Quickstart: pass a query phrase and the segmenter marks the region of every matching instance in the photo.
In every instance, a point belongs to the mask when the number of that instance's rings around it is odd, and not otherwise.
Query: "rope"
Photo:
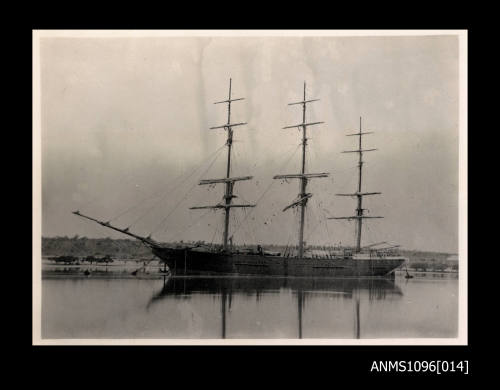
[[[253,241],[253,243],[257,243],[257,238],[256,240],[255,232],[247,225],[245,225],[245,232]],[[237,218],[236,213],[234,215],[236,220],[235,223],[235,225],[239,226],[241,224]],[[248,212],[246,209],[243,209],[245,216],[245,218]],[[248,203],[245,199],[242,198],[244,201]],[[234,232],[233,235],[234,237]],[[246,246],[245,242],[244,243]]]
[[[284,169],[288,164],[297,151],[301,145],[300,144],[296,146],[296,147],[291,155],[279,169],[280,170]],[[258,204],[267,193],[274,184],[275,180],[273,179],[270,184],[260,196],[256,201],[256,205]],[[254,211],[256,208],[255,206],[245,217],[235,230],[233,233],[234,234],[239,230],[242,225],[247,219]]]
[[[103,191],[102,193],[101,191],[101,196],[98,195],[94,197],[88,202],[84,204],[79,206],[80,209],[84,209],[97,200],[103,198],[104,196],[108,197],[105,191]],[[122,183],[125,181],[123,179],[131,173],[127,171],[122,174],[118,176],[112,178],[117,180],[115,182]],[[126,182],[130,182],[130,181],[135,178],[129,176],[128,180],[126,180]],[[118,193],[116,193],[116,195],[121,195]],[[109,182],[106,184],[110,184]]]
[[[370,227],[371,226],[367,223],[366,223],[362,225],[366,227],[366,231],[368,234],[368,241],[376,242],[380,241],[380,235],[374,234],[374,233]],[[373,220],[369,222],[373,222],[377,223],[379,221]],[[376,230],[379,231],[379,229]]]
[[[176,241],[174,240],[183,234],[193,226],[194,226],[194,224],[199,222],[202,219],[209,213],[214,210],[208,209],[207,211],[200,216],[183,230],[182,231],[177,233],[176,235],[172,236],[171,240]]]
[[[213,243],[216,235],[218,231],[218,224],[216,224],[216,227],[214,233],[210,242],[210,246],[212,246]]]
[[[322,212],[322,208],[320,207],[320,203],[318,199],[313,198],[313,206],[315,207],[318,212],[318,224],[315,228],[314,231],[319,225],[324,224],[325,228],[325,232],[327,233],[325,242],[326,241],[327,243],[329,239],[329,235],[327,227],[327,222],[326,218]]]
[[[147,211],[128,226],[130,227],[134,225],[145,216],[164,199],[168,195],[178,187],[171,187],[175,182],[183,176],[182,174],[174,179],[169,183],[169,188],[164,194],[163,190],[156,193],[152,196],[146,198],[135,204],[124,211],[110,220],[111,221],[115,220],[121,216],[132,210],[136,208],[142,203],[148,200],[153,199],[162,194],[161,198],[149,208],[146,210]],[[199,164],[195,168],[179,185],[179,186],[183,184],[208,160],[218,153],[226,146],[222,144],[222,146],[211,154]]]
[[[306,242],[308,242],[310,238],[317,228],[322,222],[318,217],[318,223],[316,223],[316,224],[312,230],[311,230],[306,238]],[[308,219],[306,222],[308,227],[310,226],[309,221]]]
[[[167,215],[167,216],[162,219],[161,222],[149,233],[151,234],[155,233],[159,228],[168,218],[177,208],[186,198],[187,196],[190,192],[198,183],[199,182],[195,182],[188,190],[185,194],[183,198],[177,203],[176,204]],[[220,149],[219,147],[217,154],[211,163],[208,167],[199,177],[203,177],[210,169],[214,164],[218,158],[220,154],[220,153],[225,145],[223,145]]]
[[[233,143],[233,150],[232,148],[233,153],[231,163],[231,170],[234,175],[239,172],[239,159],[240,157],[238,151],[238,147],[237,149]]]
[[[289,253],[288,251],[289,245],[291,238],[291,232],[289,232],[289,233],[286,245],[284,251],[284,256],[288,253]]]
[[[234,224],[238,223],[238,221],[237,217],[235,213],[231,214],[232,216],[232,218],[234,222]],[[246,243],[243,237],[242,239],[241,239],[244,246],[246,246]],[[234,233],[229,237],[232,237],[233,245],[234,243]]]
[[[325,229],[327,236],[327,242],[330,237],[330,234],[328,228],[328,221],[326,217],[324,217]]]

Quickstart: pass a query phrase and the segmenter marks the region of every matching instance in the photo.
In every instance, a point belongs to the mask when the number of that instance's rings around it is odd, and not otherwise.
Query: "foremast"
[[[233,204],[232,200],[237,197],[233,193],[235,181],[249,180],[253,178],[253,176],[236,177],[231,177],[231,157],[233,138],[233,127],[239,126],[248,124],[245,122],[235,123],[231,123],[231,102],[243,100],[245,98],[237,98],[233,99],[231,91],[232,84],[232,80],[230,77],[228,99],[213,103],[216,104],[227,103],[227,123],[220,126],[211,127],[210,130],[219,129],[223,129],[227,131],[227,138],[226,142],[227,150],[227,158],[226,177],[219,179],[208,179],[199,181],[199,185],[220,184],[225,183],[224,202],[216,205],[208,206],[197,206],[189,208],[191,209],[222,209],[225,211],[223,241],[223,247],[224,251],[228,251],[230,210],[234,207],[242,208],[255,207],[253,204]]]
[[[346,194],[335,194],[338,196],[348,196],[357,198],[356,216],[340,217],[332,217],[327,219],[341,219],[356,220],[355,239],[356,246],[355,249],[356,253],[361,251],[361,246],[362,224],[363,219],[384,218],[380,216],[370,216],[364,215],[363,200],[363,196],[378,195],[382,192],[362,192],[362,169],[364,162],[362,158],[364,152],[376,151],[378,149],[362,149],[362,136],[368,134],[373,134],[373,132],[362,132],[362,119],[360,116],[359,127],[359,132],[345,135],[348,136],[359,136],[358,149],[356,150],[343,151],[342,153],[358,153],[359,157],[358,164],[358,181],[357,192]]]
[[[302,123],[282,128],[285,129],[293,128],[297,127],[300,131],[302,128],[302,156],[301,173],[297,174],[293,174],[277,175],[272,178],[277,179],[300,179],[300,192],[298,196],[299,198],[283,209],[283,212],[293,207],[300,206],[300,219],[298,239],[298,258],[303,257],[304,251],[304,237],[305,211],[308,199],[312,197],[312,194],[306,191],[308,180],[314,178],[328,177],[330,173],[306,173],[306,162],[307,132],[307,127],[320,124],[325,122],[306,122],[306,108],[308,103],[312,103],[320,99],[314,99],[306,100],[306,84],[304,81],[303,100],[298,102],[290,103],[287,105],[302,105]]]

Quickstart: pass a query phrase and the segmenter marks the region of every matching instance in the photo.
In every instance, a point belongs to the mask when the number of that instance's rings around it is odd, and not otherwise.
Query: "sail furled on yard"
[[[219,126],[210,127],[211,130],[224,129],[227,133],[227,138],[226,142],[227,150],[227,158],[226,177],[213,179],[205,179],[200,181],[198,185],[225,184],[225,190],[223,198],[223,203],[219,203],[215,205],[199,206],[194,206],[189,209],[193,210],[204,209],[223,209],[225,213],[224,224],[223,243],[223,247],[226,252],[228,249],[229,235],[229,226],[230,212],[231,208],[240,208],[255,207],[255,204],[233,204],[232,201],[236,196],[233,194],[234,186],[237,181],[251,180],[254,176],[231,177],[231,164],[233,137],[233,127],[241,126],[248,124],[245,122],[231,123],[231,104],[232,102],[244,100],[244,98],[232,98],[232,94],[231,90],[232,86],[232,79],[229,80],[229,88],[228,99],[226,100],[216,102],[213,104],[218,104],[227,103],[227,123]]]
[[[283,211],[287,210],[294,207],[300,207],[300,220],[298,242],[298,256],[299,258],[303,257],[304,249],[304,233],[305,209],[308,201],[312,196],[312,194],[306,192],[308,180],[315,178],[321,178],[328,177],[330,173],[306,173],[306,158],[307,134],[307,129],[308,127],[324,123],[325,122],[306,122],[306,108],[308,103],[312,103],[320,99],[306,99],[306,84],[304,81],[303,99],[302,101],[290,103],[287,105],[302,105],[302,123],[282,128],[285,129],[294,128],[296,127],[300,130],[302,130],[302,157],[301,172],[294,174],[286,174],[274,175],[274,179],[300,179],[300,192],[297,199],[292,203],[284,208]]]
[[[356,220],[356,225],[355,238],[356,252],[361,252],[361,242],[362,224],[364,219],[373,219],[384,218],[380,216],[368,216],[364,214],[365,209],[364,209],[362,204],[364,196],[378,195],[382,192],[362,192],[362,168],[364,163],[363,159],[363,153],[378,150],[376,149],[362,149],[362,135],[373,134],[373,132],[363,132],[362,127],[362,119],[360,116],[359,128],[359,132],[348,134],[346,136],[359,136],[358,145],[358,149],[354,150],[343,151],[342,153],[358,153],[359,157],[358,164],[358,182],[357,191],[353,193],[347,193],[335,194],[338,196],[348,196],[357,198],[357,208],[355,209],[356,215],[344,217],[331,217],[327,219],[350,220]]]

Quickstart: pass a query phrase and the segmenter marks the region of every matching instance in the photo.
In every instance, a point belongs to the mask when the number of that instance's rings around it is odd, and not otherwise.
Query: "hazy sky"
[[[217,204],[223,194],[223,186],[197,186],[198,179],[225,177],[225,131],[208,129],[226,122],[226,106],[212,103],[227,98],[230,76],[233,81],[233,97],[247,98],[232,105],[233,121],[249,123],[235,129],[233,176],[254,175],[254,180],[235,184],[236,202],[255,202],[265,192],[254,211],[235,210],[231,223],[235,243],[294,243],[298,233],[296,210],[280,211],[295,199],[299,191],[297,179],[286,183],[271,179],[274,174],[299,172],[301,132],[281,127],[301,122],[301,106],[286,106],[290,102],[301,100],[304,80],[307,84],[307,97],[322,99],[308,106],[307,120],[326,122],[309,130],[307,171],[332,173],[330,178],[312,180],[307,189],[315,195],[309,203],[305,237],[310,244],[354,243],[353,222],[325,220],[327,216],[354,215],[355,199],[336,197],[334,193],[355,191],[357,176],[357,154],[340,154],[344,150],[355,150],[357,138],[344,136],[359,129],[359,116],[363,117],[363,130],[376,132],[363,138],[365,146],[379,150],[365,154],[363,191],[381,191],[382,195],[364,198],[369,214],[385,216],[365,223],[362,243],[385,241],[401,244],[404,248],[458,252],[458,38],[454,36],[417,36],[409,37],[263,37],[41,38],[42,158],[42,235],[49,236],[125,237],[120,234],[70,214],[74,209],[110,221],[120,227],[132,226],[129,230],[161,240],[221,240],[222,211],[188,210],[193,205]],[[120,216],[133,205],[139,206]]]

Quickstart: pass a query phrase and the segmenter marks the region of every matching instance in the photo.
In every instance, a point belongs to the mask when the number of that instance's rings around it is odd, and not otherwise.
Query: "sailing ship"
[[[298,179],[300,183],[300,192],[297,199],[283,209],[284,212],[293,208],[300,208],[300,216],[297,251],[282,253],[266,251],[259,244],[256,248],[238,249],[233,247],[229,229],[230,213],[233,208],[254,208],[256,204],[245,204],[233,203],[235,184],[240,181],[251,180],[253,176],[231,177],[231,159],[233,140],[233,128],[245,125],[245,122],[231,123],[231,110],[233,102],[244,100],[244,98],[233,98],[231,91],[232,80],[230,78],[228,99],[214,103],[227,105],[227,123],[219,126],[211,127],[210,130],[225,129],[227,136],[226,144],[227,154],[226,176],[222,178],[201,180],[198,185],[224,185],[223,201],[215,205],[201,206],[192,206],[192,210],[207,209],[222,210],[224,214],[224,230],[221,246],[215,247],[202,244],[184,245],[174,245],[158,242],[150,236],[146,237],[130,232],[128,228],[122,229],[111,224],[83,214],[79,210],[72,212],[76,215],[96,222],[103,226],[135,238],[151,249],[153,254],[166,264],[173,275],[228,274],[277,276],[340,277],[386,277],[408,260],[397,252],[397,245],[376,249],[377,244],[365,246],[361,246],[362,224],[363,219],[382,218],[365,215],[362,202],[364,196],[380,194],[380,192],[362,192],[362,181],[363,153],[377,149],[362,149],[362,136],[371,133],[362,131],[360,120],[360,131],[347,136],[359,136],[358,149],[345,152],[359,154],[359,171],[357,192],[337,195],[355,197],[357,201],[356,215],[345,217],[334,217],[328,219],[343,219],[356,221],[356,233],[355,246],[330,250],[319,256],[308,253],[304,240],[304,228],[305,214],[308,201],[314,194],[307,192],[307,184],[312,179],[329,177],[329,173],[307,173],[306,168],[307,128],[324,122],[306,122],[306,109],[308,104],[320,99],[306,99],[306,86],[304,82],[303,100],[288,104],[302,106],[302,122],[283,129],[297,128],[302,131],[302,156],[300,173],[275,175],[273,179]]]

